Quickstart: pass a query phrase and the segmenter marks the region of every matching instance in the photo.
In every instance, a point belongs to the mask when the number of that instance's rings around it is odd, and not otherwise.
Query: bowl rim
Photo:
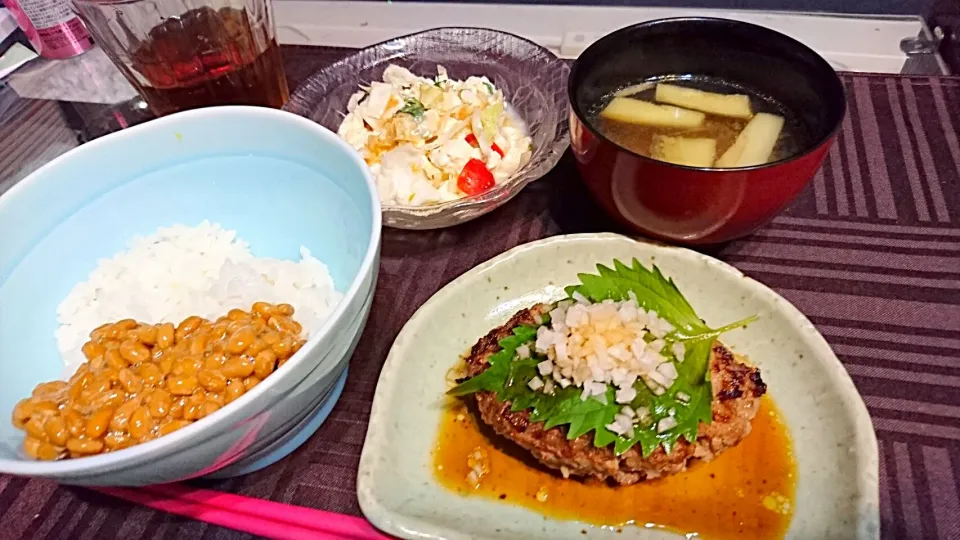
[[[846,95],[843,85],[835,70],[821,55],[805,44],[785,34],[762,25],[720,17],[690,16],[654,19],[626,26],[607,34],[584,49],[570,68],[567,90],[570,109],[580,124],[596,138],[613,146],[619,151],[645,162],[683,170],[709,173],[746,172],[775,167],[799,160],[812,154],[833,139],[841,129],[846,113]],[[765,33],[770,39],[777,39],[789,45],[812,55],[821,69],[825,69],[833,74],[828,84],[837,92],[841,101],[836,106],[841,110],[838,118],[826,135],[805,146],[802,151],[779,160],[758,165],[725,168],[711,167],[699,167],[677,164],[659,160],[637,153],[611,140],[595,128],[575,99],[577,88],[575,82],[580,71],[588,69],[584,64],[591,52],[632,32],[666,24],[704,24],[738,26],[754,32]]]
[[[336,69],[366,54],[370,50],[410,39],[459,30],[477,32],[486,32],[503,36],[516,41],[522,42],[544,53],[549,58],[542,68],[546,70],[557,68],[568,76],[572,73],[568,63],[547,48],[529,39],[513,33],[486,27],[454,26],[440,26],[403,35],[382,41],[357,50],[329,65],[315,72],[297,86],[283,110],[300,115],[300,111],[310,114],[300,91],[310,82],[325,72]],[[515,186],[519,171],[487,192],[434,204],[422,206],[380,204],[383,212],[400,213],[420,217],[426,217],[452,208],[476,206],[496,201],[513,187],[522,189],[523,185]],[[552,150],[555,155],[552,168],[556,166],[569,143],[569,133],[567,129],[567,133],[558,133],[559,144],[553,144],[548,147],[562,147],[564,150]],[[562,117],[566,112],[561,110],[557,113]]]
[[[381,236],[382,214],[374,180],[366,164],[355,150],[326,128],[301,116],[282,110],[255,106],[227,105],[184,111],[165,116],[95,139],[57,157],[45,164],[16,184],[0,197],[0,211],[13,200],[15,195],[53,169],[67,165],[76,154],[108,146],[115,140],[139,136],[150,131],[173,129],[185,122],[201,123],[222,116],[242,115],[282,123],[289,123],[312,132],[319,139],[340,149],[360,170],[368,189],[372,219],[367,248],[358,270],[337,306],[303,347],[269,377],[234,401],[217,410],[212,414],[167,435],[114,452],[86,457],[48,461],[0,458],[0,472],[20,476],[85,476],[116,471],[170,453],[169,447],[181,445],[206,433],[210,433],[218,424],[265,394],[272,393],[277,381],[290,372],[330,334],[334,324],[343,319],[346,308],[359,296],[361,285],[372,271],[378,258]],[[234,422],[243,422],[265,411],[259,410],[245,418],[236,418]]]

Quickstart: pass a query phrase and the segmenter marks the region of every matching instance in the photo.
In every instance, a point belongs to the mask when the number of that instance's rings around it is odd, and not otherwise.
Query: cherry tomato
[[[457,181],[457,187],[467,195],[473,195],[482,193],[494,187],[495,181],[493,174],[487,168],[483,161],[476,159],[470,159],[466,164],[460,174]]]
[[[469,133],[465,138],[466,142],[475,148],[479,148],[479,143],[476,137],[473,133]],[[501,157],[501,158],[505,156],[505,152],[495,143],[492,143],[491,148],[494,152],[498,153]]]

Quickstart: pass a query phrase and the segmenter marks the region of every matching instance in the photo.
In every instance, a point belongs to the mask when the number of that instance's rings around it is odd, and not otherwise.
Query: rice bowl
[[[363,161],[333,133],[294,115],[260,107],[213,107],[172,115],[92,141],[50,162],[0,197],[0,226],[12,233],[0,247],[0,412],[9,418],[15,403],[40,381],[58,379],[63,369],[54,334],[59,326],[56,309],[77,283],[84,281],[100,260],[122,251],[133,236],[149,234],[173,223],[197,224],[207,218],[237,232],[250,243],[254,256],[296,259],[301,245],[326,264],[344,297],[303,348],[264,382],[206,418],[169,435],[115,453],[59,462],[39,462],[27,459],[18,450],[24,437],[10,423],[0,423],[0,473],[48,477],[67,484],[132,486],[171,482],[199,476],[230,476],[261,469],[288,454],[305,441],[329,413],[345,380],[347,363],[364,326],[372,302],[380,243],[380,210],[373,181]]]

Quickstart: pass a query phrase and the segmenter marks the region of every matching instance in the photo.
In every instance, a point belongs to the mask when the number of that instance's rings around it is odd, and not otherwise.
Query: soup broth
[[[783,125],[767,158],[760,163],[769,163],[792,157],[804,149],[809,139],[803,125],[788,109],[773,99],[724,80],[699,76],[672,76],[659,78],[623,88],[611,94],[591,111],[592,123],[603,135],[618,145],[646,157],[687,165],[724,168],[737,165],[722,165],[718,162],[725,153],[733,147],[741,133],[759,112],[783,118]],[[672,103],[657,101],[657,83],[724,95],[738,94],[748,96],[752,117],[735,117],[716,114],[700,109],[704,117],[701,124],[696,126],[684,126],[648,125],[611,118],[602,113],[617,98],[627,98],[670,108],[674,107]],[[672,138],[698,140],[702,142],[716,141],[707,146],[713,150],[713,161],[709,163],[693,163],[664,158],[663,142]],[[686,107],[678,106],[684,113],[689,111]]]

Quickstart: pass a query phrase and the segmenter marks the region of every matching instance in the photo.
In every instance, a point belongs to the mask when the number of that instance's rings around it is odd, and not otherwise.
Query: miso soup
[[[697,167],[720,168],[755,166],[777,161],[794,156],[804,149],[809,135],[797,118],[773,98],[753,92],[738,85],[714,78],[685,75],[658,78],[620,89],[609,96],[592,111],[593,125],[611,141],[638,154],[665,162]]]

